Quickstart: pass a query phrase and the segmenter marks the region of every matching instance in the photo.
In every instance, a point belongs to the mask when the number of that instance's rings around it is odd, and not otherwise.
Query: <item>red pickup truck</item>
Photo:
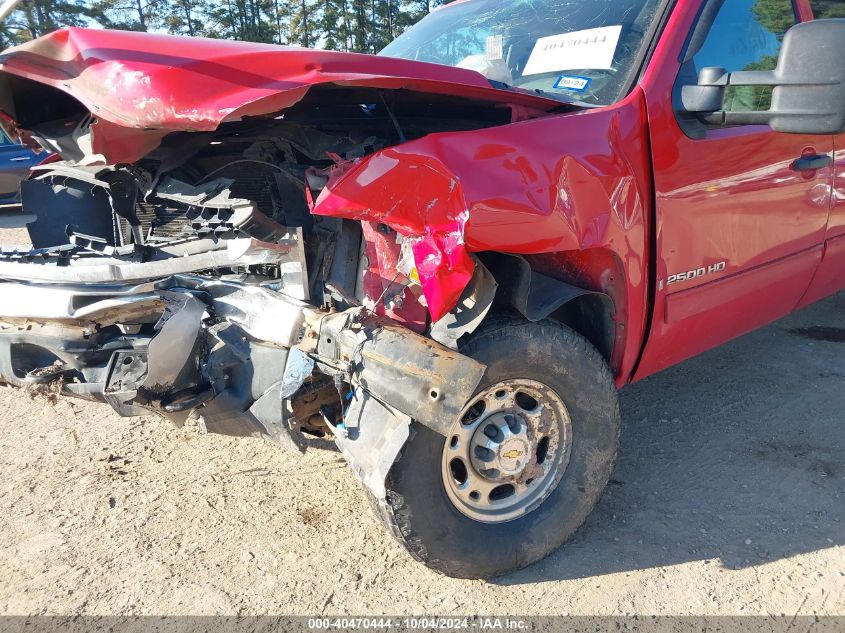
[[[0,55],[0,116],[5,133],[58,154],[63,159],[37,167],[21,187],[31,244],[0,249],[0,380],[29,390],[106,402],[125,417],[154,411],[180,424],[192,418],[207,432],[266,438],[294,452],[330,436],[360,479],[384,523],[413,556],[439,572],[460,577],[488,577],[528,565],[555,550],[581,525],[602,494],[614,464],[621,422],[616,390],[845,287],[845,22],[845,2],[825,0],[464,0],[435,11],[376,56],[112,31],[64,29]]]

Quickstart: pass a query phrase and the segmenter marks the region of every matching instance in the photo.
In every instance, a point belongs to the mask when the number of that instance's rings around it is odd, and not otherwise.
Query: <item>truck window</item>
[[[792,0],[725,0],[715,19],[701,48],[693,59],[696,71],[706,67],[723,67],[729,71],[750,70],[773,70],[776,66],[781,44],[786,31],[797,23]],[[771,87],[746,86],[729,88],[725,100],[725,111],[747,111],[768,110],[771,104]],[[840,2],[829,2],[823,4],[843,4]]]
[[[573,100],[604,105],[619,100],[628,88],[638,55],[648,43],[646,37],[658,16],[659,0],[469,0],[440,8],[406,31],[379,54],[383,55],[455,66],[478,71],[490,80],[529,90],[539,90]]]

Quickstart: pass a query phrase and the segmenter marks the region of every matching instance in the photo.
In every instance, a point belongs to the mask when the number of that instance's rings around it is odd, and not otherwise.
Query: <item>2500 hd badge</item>
[[[728,263],[723,261],[718,263],[685,272],[670,275],[667,281],[667,285],[671,285],[682,282],[689,281],[725,271]]]

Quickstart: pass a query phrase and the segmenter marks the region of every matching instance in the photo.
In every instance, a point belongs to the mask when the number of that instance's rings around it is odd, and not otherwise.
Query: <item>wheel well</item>
[[[589,340],[612,368],[614,350],[617,338],[617,325],[614,319],[615,306],[612,298],[607,294],[576,286],[536,271],[526,259],[520,256],[486,252],[480,259],[490,271],[498,285],[494,302],[499,310],[512,308],[527,320],[533,322],[550,319],[566,325]]]
[[[596,293],[582,296],[562,306],[548,317],[569,327],[583,336],[593,344],[610,365],[614,349],[616,324],[613,319],[613,303],[607,295]]]

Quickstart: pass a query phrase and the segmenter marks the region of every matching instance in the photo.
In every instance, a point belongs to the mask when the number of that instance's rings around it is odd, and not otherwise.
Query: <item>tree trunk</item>
[[[351,42],[350,43],[351,36],[351,32],[349,16],[348,11],[348,5],[347,0],[342,0],[343,23],[344,25],[344,50],[348,52],[350,50]]]
[[[190,0],[183,0],[183,7],[185,11],[186,21],[189,36],[193,37],[195,35],[194,30],[194,23],[193,25],[191,6]]]
[[[138,15],[138,19],[140,27],[142,31],[147,31],[147,25],[146,18],[143,5],[141,0],[136,0],[136,8]]]
[[[306,48],[310,46],[310,35],[308,21],[308,13],[307,0],[301,0],[301,24],[302,34],[301,39],[302,45]]]
[[[274,0],[273,7],[274,5],[274,20],[276,28],[277,44],[281,45],[285,42],[282,41],[282,34],[279,3],[278,0]]]
[[[37,35],[42,35],[50,31],[47,18],[45,14],[44,6],[42,4],[42,0],[34,0],[33,4],[35,11],[35,15],[37,23]]]
[[[232,39],[238,39],[237,20],[237,16],[233,8],[231,0],[226,0],[227,8],[231,25],[232,35]]]
[[[34,2],[26,2],[23,6],[23,11],[26,18],[27,30],[32,38],[36,38],[40,35],[38,22],[34,10],[35,9]]]

